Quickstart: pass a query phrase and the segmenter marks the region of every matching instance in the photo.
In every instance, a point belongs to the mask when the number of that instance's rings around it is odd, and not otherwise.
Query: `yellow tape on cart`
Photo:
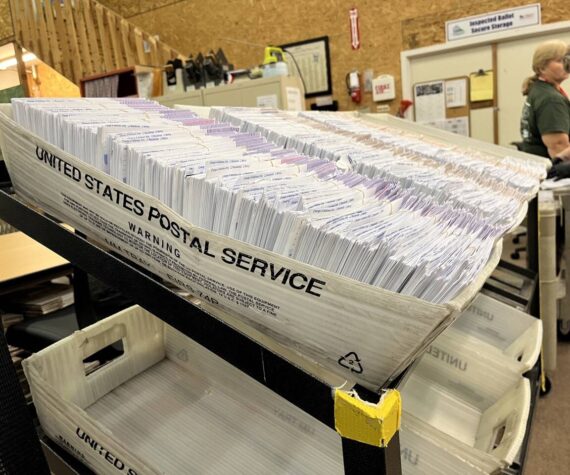
[[[379,447],[385,447],[400,428],[401,414],[401,396],[397,390],[387,390],[381,397],[380,401],[376,404],[364,401],[353,391],[335,390],[335,429],[342,437]]]

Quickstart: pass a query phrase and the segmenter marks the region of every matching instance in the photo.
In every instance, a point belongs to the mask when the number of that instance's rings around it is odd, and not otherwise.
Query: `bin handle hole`
[[[498,426],[494,429],[492,439],[492,450],[495,450],[501,443],[504,437],[506,429],[506,423],[504,422]]]
[[[85,375],[88,376],[108,365],[119,358],[124,354],[124,342],[122,337],[83,359],[83,363]]]

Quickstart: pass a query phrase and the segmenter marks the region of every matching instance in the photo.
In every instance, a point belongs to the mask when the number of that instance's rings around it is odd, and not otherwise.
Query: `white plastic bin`
[[[488,345],[468,341],[463,333],[448,329],[429,346],[417,365],[412,374],[431,380],[442,386],[467,403],[484,409],[492,405],[519,382],[523,369],[523,364],[511,358],[488,351]],[[425,410],[430,411],[430,407],[426,405]]]
[[[98,473],[153,474],[301,473],[312,474],[343,474],[341,439],[335,432],[139,307],[131,307],[59,342],[25,360],[24,366],[42,427],[49,436]],[[86,376],[82,359],[118,340],[123,342],[124,354]]]
[[[435,429],[430,425],[407,413],[403,417],[400,435],[401,457],[402,471],[403,475],[486,475],[499,473],[499,467],[504,465],[493,454],[474,448]]]
[[[520,374],[522,363],[502,355],[490,354],[473,350],[473,345],[463,345],[460,332],[443,333],[428,349],[402,388],[403,413],[402,440],[402,464],[405,475],[424,474],[442,474],[449,475],[479,473],[491,473],[512,463],[523,442],[530,406],[530,382]]]
[[[502,355],[522,363],[523,371],[527,371],[535,365],[540,353],[543,334],[542,321],[488,296],[480,293],[450,328],[462,333],[466,345],[478,346],[481,351],[486,351],[491,355]]]

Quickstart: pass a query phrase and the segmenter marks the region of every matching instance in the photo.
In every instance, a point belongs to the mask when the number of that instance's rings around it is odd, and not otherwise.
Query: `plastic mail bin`
[[[466,344],[472,343],[490,354],[502,355],[521,362],[525,371],[531,369],[535,364],[541,351],[543,332],[542,321],[488,296],[480,293],[452,326],[451,329],[461,332]]]
[[[405,475],[426,474],[454,475],[459,474],[491,473],[512,463],[522,444],[529,414],[531,394],[529,381],[521,375],[522,363],[504,355],[488,354],[481,350],[486,344],[478,348],[473,342],[465,344],[461,332],[445,332],[431,344],[402,388],[403,411],[401,437],[402,443],[402,467]]]
[[[301,473],[314,474],[343,474],[341,439],[338,434],[147,312],[136,305],[76,333],[27,359],[24,365],[41,424],[47,435],[98,473],[153,474]],[[122,341],[125,353],[86,376],[83,359],[118,340]]]

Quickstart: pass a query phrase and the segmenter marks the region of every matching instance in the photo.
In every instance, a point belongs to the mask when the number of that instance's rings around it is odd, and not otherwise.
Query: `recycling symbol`
[[[363,368],[360,361],[361,361],[358,356],[355,352],[350,352],[343,356],[338,360],[339,365],[351,370],[353,372],[359,374],[363,372]]]
[[[184,362],[188,362],[189,360],[188,352],[184,349],[181,349],[176,355],[176,356],[179,360]]]

